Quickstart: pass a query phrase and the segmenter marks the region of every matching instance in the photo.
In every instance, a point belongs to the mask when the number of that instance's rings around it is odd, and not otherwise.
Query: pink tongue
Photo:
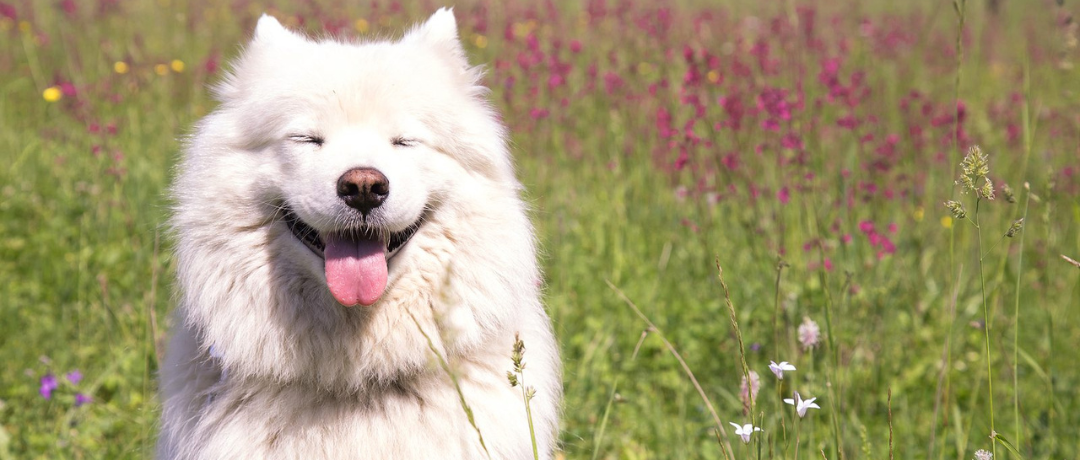
[[[325,273],[329,289],[336,300],[344,306],[353,306],[359,304],[370,306],[377,301],[385,289],[387,281],[387,266],[384,243],[376,239],[367,239],[338,234],[325,234],[324,238],[325,242]]]

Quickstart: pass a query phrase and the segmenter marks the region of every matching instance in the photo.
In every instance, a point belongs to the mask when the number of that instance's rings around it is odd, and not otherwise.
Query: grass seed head
[[[516,334],[512,350],[512,360],[514,367],[514,372],[518,373],[522,372],[525,367],[525,363],[523,361],[523,355],[525,351],[525,347],[523,342],[520,338],[519,334]]]
[[[953,200],[950,200],[944,203],[944,205],[952,214],[956,219],[962,219],[966,217],[966,211],[963,206],[961,202]]]
[[[962,186],[962,192],[974,192],[979,198],[994,199],[993,185],[988,178],[989,170],[989,165],[987,156],[979,147],[972,145],[963,159],[961,163],[961,175],[957,183]]]
[[[1023,227],[1024,220],[1025,219],[1021,218],[1014,221],[1010,226],[1005,235],[1007,237],[1011,238],[1021,231]]]
[[[1002,185],[1002,192],[1005,198],[1006,202],[1011,204],[1016,202],[1015,191],[1007,184]]]

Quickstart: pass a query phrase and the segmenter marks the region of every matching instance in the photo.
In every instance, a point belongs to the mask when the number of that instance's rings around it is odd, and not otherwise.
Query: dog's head
[[[479,70],[469,65],[459,41],[452,11],[443,8],[399,40],[356,43],[310,39],[286,29],[270,15],[260,18],[254,37],[223,82],[214,89],[223,106],[201,124],[195,143],[211,138],[213,145],[192,150],[229,149],[247,171],[250,192],[273,209],[275,223],[288,228],[294,255],[317,277],[323,276],[335,299],[344,306],[375,304],[384,293],[395,257],[402,257],[413,237],[422,232],[432,214],[478,182],[516,185],[505,146],[505,131],[484,99]]]

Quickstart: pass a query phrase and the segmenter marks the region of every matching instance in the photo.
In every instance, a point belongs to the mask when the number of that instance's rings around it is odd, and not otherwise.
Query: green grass
[[[781,72],[739,78],[725,70],[723,83],[692,89],[705,98],[709,113],[694,131],[715,145],[691,149],[690,167],[676,171],[656,128],[657,108],[671,109],[679,130],[689,115],[677,99],[687,65],[680,56],[684,45],[720,56],[748,56],[749,47],[731,41],[752,34],[746,18],[753,16],[762,24],[797,17],[794,7],[734,2],[716,15],[716,30],[696,33],[690,25],[700,7],[683,3],[671,8],[675,27],[663,40],[648,37],[614,15],[589,26],[575,6],[529,25],[525,5],[489,6],[487,32],[476,31],[475,4],[457,7],[464,40],[474,62],[515,62],[524,40],[504,40],[506,23],[535,33],[545,51],[562,39],[561,58],[573,65],[564,88],[527,95],[528,72],[491,66],[492,98],[508,117],[517,163],[542,243],[547,303],[563,351],[565,394],[561,439],[565,458],[723,459],[712,415],[677,360],[663,343],[619,296],[620,290],[655,324],[686,361],[719,414],[736,458],[793,458],[798,429],[800,458],[972,458],[975,449],[991,449],[987,370],[992,370],[995,427],[1026,458],[1075,458],[1080,354],[1080,272],[1059,255],[1080,259],[1080,134],[1075,33],[1055,19],[1076,10],[1072,4],[1006,2],[996,17],[980,1],[967,4],[960,98],[966,103],[966,135],[990,154],[991,177],[1016,189],[1018,203],[983,202],[981,286],[977,234],[967,220],[944,224],[948,199],[974,200],[952,184],[963,151],[934,137],[916,148],[899,103],[914,89],[939,112],[954,99],[956,22],[949,4],[924,2],[820,6],[818,31],[832,54],[846,38],[850,50],[841,75],[863,70],[872,91],[857,114],[878,116],[873,144],[835,126],[846,113],[829,104],[814,110],[812,100],[826,94],[817,82],[820,56],[804,50],[804,41],[766,35]],[[263,7],[190,1],[134,1],[100,14],[95,3],[81,4],[73,20],[51,1],[18,2],[18,20],[0,18],[0,161],[0,346],[0,458],[142,458],[152,455],[158,412],[155,373],[174,298],[166,190],[182,139],[197,119],[212,109],[205,60],[214,55],[220,69],[236,53]],[[724,117],[715,100],[737,89],[793,88],[803,67],[808,107],[793,116],[809,155],[799,166],[755,120],[738,133],[710,128]],[[320,11],[307,7],[269,9],[279,15],[343,19],[347,32],[363,16],[377,32],[395,31],[435,9],[411,5],[401,13],[338,5]],[[722,265],[749,367],[762,377],[752,420],[765,429],[747,446],[733,436],[728,422],[749,423],[738,389],[745,372],[715,262]],[[914,39],[893,56],[858,36],[862,17],[881,27],[898,22]],[[888,133],[900,134],[901,159],[881,173],[864,167]],[[826,337],[816,349],[801,351],[795,333],[805,316],[816,320]],[[895,253],[880,257],[858,225],[866,220],[896,245]],[[800,419],[781,400],[796,390],[823,406]],[[909,192],[894,198],[860,198],[862,182]],[[79,94],[47,103],[42,91],[60,82],[71,82]],[[62,381],[50,400],[38,395],[39,380],[50,371]],[[766,369],[770,359],[797,365],[780,383]],[[1022,241],[1000,237],[1014,219],[1027,215]],[[610,71],[624,79],[624,92],[606,93],[602,75]],[[720,159],[728,152],[742,153],[740,169],[727,170]],[[1010,140],[1003,119],[1020,123],[1020,141]],[[77,386],[64,382],[63,374],[77,368],[85,377]],[[663,78],[671,85],[650,98],[646,87]],[[591,63],[599,65],[598,87],[587,91]],[[90,394],[93,402],[74,408],[74,393]],[[548,107],[553,115],[534,121],[528,111]],[[565,51],[571,38],[585,44],[579,55]],[[634,4],[627,15],[650,13],[652,7]],[[776,199],[783,186],[791,188],[788,204]],[[713,190],[725,195],[714,205],[704,195]],[[168,69],[174,59],[185,63],[182,73]],[[113,70],[117,60],[130,65],[123,75]],[[508,75],[518,78],[513,90],[502,85]],[[991,328],[984,334],[983,296]],[[831,259],[832,271],[821,269],[822,255]],[[778,258],[788,265],[777,281]],[[1004,448],[997,457],[1019,458]],[[304,28],[322,30],[313,19]]]

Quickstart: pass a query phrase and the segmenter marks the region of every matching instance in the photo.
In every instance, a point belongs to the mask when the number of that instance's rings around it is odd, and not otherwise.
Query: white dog
[[[219,459],[386,459],[533,458],[533,446],[522,388],[508,383],[513,343],[519,334],[526,347],[523,383],[536,391],[529,404],[540,458],[550,458],[555,445],[561,385],[557,347],[540,299],[534,239],[508,153],[506,134],[460,44],[452,11],[443,9],[399,40],[358,43],[312,40],[288,30],[268,15],[260,18],[253,39],[216,91],[221,107],[201,121],[186,148],[173,189],[180,298],[171,343],[161,369],[163,412],[158,458]]]

